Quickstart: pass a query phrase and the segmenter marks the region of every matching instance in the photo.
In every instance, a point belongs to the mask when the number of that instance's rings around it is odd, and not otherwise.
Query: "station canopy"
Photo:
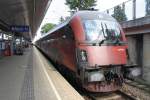
[[[35,37],[36,32],[39,27],[50,4],[52,0],[0,0],[0,29],[4,31],[9,32],[10,30],[10,26],[29,26],[29,32],[14,32],[15,35],[21,35],[27,39],[30,40]]]

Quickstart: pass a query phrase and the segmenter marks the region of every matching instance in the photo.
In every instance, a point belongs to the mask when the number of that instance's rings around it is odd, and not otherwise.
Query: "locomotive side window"
[[[54,32],[51,34],[50,33],[50,37],[51,41],[55,40],[61,37],[63,33],[61,28],[60,30],[58,30]]]
[[[74,35],[72,29],[68,24],[65,28],[65,33],[66,37],[71,39],[74,40]]]

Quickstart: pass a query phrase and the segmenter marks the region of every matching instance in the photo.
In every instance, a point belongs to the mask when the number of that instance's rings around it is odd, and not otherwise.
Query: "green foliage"
[[[69,19],[71,18],[68,16],[67,15],[64,19],[61,15],[60,19],[60,23],[61,23],[68,20]]]
[[[66,0],[66,5],[68,5],[71,10],[78,10],[76,9],[80,10],[84,10],[89,9],[97,5],[95,4],[96,2],[96,0]]]
[[[126,15],[124,11],[125,10],[120,7],[122,6],[116,6],[114,9],[114,14],[112,14],[112,18],[113,16],[117,21],[121,22],[122,21],[126,21],[127,19]]]
[[[64,22],[65,20],[66,19],[61,16],[60,19],[60,23]]]
[[[54,27],[57,25],[50,23],[46,23],[46,24],[42,26],[41,31],[41,33],[46,33]]]
[[[145,0],[146,4],[145,8],[146,6],[146,15],[150,15],[150,0]]]

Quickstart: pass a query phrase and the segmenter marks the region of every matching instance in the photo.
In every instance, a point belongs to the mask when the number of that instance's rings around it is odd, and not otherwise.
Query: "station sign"
[[[15,32],[29,32],[29,26],[25,25],[13,25],[11,26],[10,27],[10,31]]]

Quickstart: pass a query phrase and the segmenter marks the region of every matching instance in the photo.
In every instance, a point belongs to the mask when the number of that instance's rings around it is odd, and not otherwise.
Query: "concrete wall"
[[[128,62],[129,66],[131,64],[137,64],[137,56],[136,43],[136,38],[133,36],[128,37],[130,36],[127,37],[128,44],[128,48],[129,56]]]
[[[126,34],[128,40],[128,44],[129,50],[130,59],[129,63],[137,63],[140,68],[141,66],[142,70],[142,75],[143,79],[145,79],[150,85],[150,16],[148,16],[134,20],[129,21],[125,21],[121,23],[120,23],[124,30],[124,31]]]
[[[150,83],[150,34],[144,34],[143,39],[143,78]]]

